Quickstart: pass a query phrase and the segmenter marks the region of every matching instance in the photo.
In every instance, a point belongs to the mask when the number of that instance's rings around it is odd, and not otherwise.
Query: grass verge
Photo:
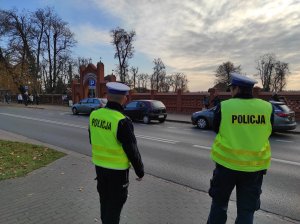
[[[34,170],[44,166],[64,156],[65,154],[43,146],[34,145],[30,144],[17,142],[5,141],[0,140],[0,180],[8,179],[17,177],[24,176]]]

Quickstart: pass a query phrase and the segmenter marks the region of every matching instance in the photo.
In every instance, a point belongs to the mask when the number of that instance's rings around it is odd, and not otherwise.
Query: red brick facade
[[[189,114],[202,109],[204,107],[203,100],[205,96],[209,96],[210,103],[216,94],[220,100],[224,100],[230,98],[231,96],[229,92],[219,92],[215,89],[209,89],[208,92],[188,93],[184,93],[180,90],[176,93],[157,93],[154,89],[147,93],[136,93],[130,92],[128,97],[128,101],[139,99],[154,99],[162,101],[166,106],[168,112],[184,113]],[[100,62],[96,66],[90,63],[87,67],[83,66],[80,67],[80,80],[74,80],[72,86],[72,98],[73,102],[77,102],[81,99],[88,97],[88,93],[89,89],[88,82],[89,78],[96,79],[96,97],[104,97],[106,93],[106,88],[105,84],[109,81],[116,81],[116,77],[114,75],[110,75],[104,78],[104,64]],[[281,92],[277,94],[283,96],[284,96],[286,100],[288,105],[291,109],[295,111],[297,120],[300,121],[300,90],[295,92]],[[268,92],[263,92],[258,88],[254,88],[253,96],[266,100],[270,100],[273,94]],[[53,99],[49,102],[58,102],[52,98]]]
[[[203,103],[203,99],[206,95],[210,97],[210,103],[216,94],[222,100],[229,99],[232,95],[228,92],[218,92],[214,89],[210,89],[209,92],[189,93],[182,93],[180,90],[176,93],[158,93],[154,90],[150,91],[150,93],[134,93],[130,92],[128,99],[129,101],[137,99],[154,99],[162,101],[166,106],[168,112],[182,113],[189,114],[200,110],[204,107]],[[279,92],[278,95],[285,97],[288,105],[296,114],[296,120],[300,122],[300,91],[296,91],[294,92]],[[255,88],[253,93],[255,97],[260,98],[266,100],[270,100],[273,94],[269,92],[264,92],[260,91],[260,88]]]

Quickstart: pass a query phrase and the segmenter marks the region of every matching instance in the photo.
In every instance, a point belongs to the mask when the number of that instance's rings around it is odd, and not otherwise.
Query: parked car
[[[296,129],[297,124],[295,120],[295,112],[290,109],[284,102],[278,101],[269,101],[273,104],[274,108],[274,118],[273,131],[283,131],[292,130]]]
[[[107,99],[105,98],[87,98],[80,100],[80,102],[73,105],[72,107],[72,111],[74,115],[81,113],[88,114],[89,114],[94,110],[98,109],[99,108],[105,107],[106,103],[107,103]]]
[[[216,108],[217,107],[213,107],[209,109],[203,109],[205,110],[195,112],[193,113],[191,118],[192,124],[197,126],[200,129],[212,129],[213,126],[214,112]]]
[[[142,120],[144,124],[145,123],[148,124],[152,120],[157,120],[161,123],[165,121],[167,116],[166,108],[164,104],[160,101],[156,100],[135,100],[130,102],[124,106],[124,113],[134,121],[135,120]]]
[[[296,128],[297,124],[295,121],[295,112],[290,109],[284,102],[274,101],[270,101],[274,108],[274,118],[273,131],[276,132],[291,130],[293,130]],[[214,112],[216,108],[217,107],[213,107],[213,108],[206,110],[204,110],[193,113],[191,117],[192,123],[194,125],[201,129],[211,129],[213,126]]]

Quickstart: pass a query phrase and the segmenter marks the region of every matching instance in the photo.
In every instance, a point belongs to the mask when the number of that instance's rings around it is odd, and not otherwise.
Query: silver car
[[[98,109],[99,108],[105,107],[107,103],[107,99],[105,98],[87,98],[80,100],[80,102],[73,105],[72,108],[72,113],[75,115],[80,113],[89,114],[94,110]]]
[[[274,101],[270,101],[274,108],[274,118],[273,131],[276,132],[292,130],[296,129],[297,124],[295,120],[295,112],[290,109],[284,102]],[[197,126],[198,128],[203,129],[212,129],[213,125],[214,113],[216,107],[206,110],[204,110],[193,113],[191,118],[192,124]]]
[[[271,104],[272,102],[274,109],[274,118],[273,131],[285,131],[292,130],[296,129],[297,124],[295,120],[295,112],[290,109],[284,102],[274,101],[270,101]]]

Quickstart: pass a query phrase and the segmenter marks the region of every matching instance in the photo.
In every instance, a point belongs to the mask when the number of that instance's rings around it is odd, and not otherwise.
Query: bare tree
[[[132,58],[134,54],[134,49],[133,44],[134,38],[136,34],[135,31],[132,31],[128,32],[121,28],[117,27],[117,28],[110,31],[112,39],[112,43],[115,48],[115,53],[114,58],[118,58],[118,69],[120,77],[121,82],[125,82],[127,70],[128,70],[128,60]]]
[[[153,69],[154,71],[151,78],[151,89],[157,88],[155,89],[159,92],[161,89],[163,85],[164,80],[166,75],[165,66],[161,59],[159,58],[153,60],[154,65]]]
[[[6,55],[8,55],[6,64],[9,65],[14,80],[17,85],[26,85],[30,83],[33,91],[37,91],[36,90],[42,81],[47,92],[55,92],[56,85],[59,77],[64,82],[64,67],[63,63],[67,63],[69,60],[70,49],[74,46],[75,42],[73,34],[68,27],[67,23],[61,20],[52,9],[46,8],[44,9],[39,9],[33,13],[25,12],[19,13],[13,10],[0,10],[0,35],[5,37],[7,41],[5,52]]]
[[[257,65],[256,69],[258,70],[258,74],[256,74],[260,77],[262,84],[264,92],[265,91],[270,91],[271,89],[272,79],[272,75],[274,71],[275,67],[276,60],[276,56],[273,54],[266,54],[262,56],[257,60],[256,61]]]
[[[275,71],[274,76],[272,80],[272,88],[271,90],[275,92],[278,92],[283,90],[287,83],[286,82],[286,77],[289,73],[289,68],[288,63],[284,63],[284,62],[277,61],[275,64]]]
[[[183,91],[187,91],[188,90],[188,86],[187,85],[188,81],[186,75],[183,73],[178,72],[176,73],[175,73],[171,75],[172,79],[173,92],[177,92],[179,88],[180,89]]]
[[[133,67],[133,65],[130,69],[130,71],[132,74],[133,88],[134,90],[136,86],[136,77],[138,73],[138,69],[139,71],[138,67]]]
[[[216,78],[215,83],[216,84],[225,84],[226,86],[230,84],[230,73],[233,72],[241,72],[241,67],[240,65],[236,67],[232,62],[228,61],[226,63],[225,61],[222,65],[218,66],[218,67],[215,73]]]
[[[172,85],[173,87],[173,83],[174,81],[171,75],[166,76],[164,78],[164,82],[160,83],[160,90],[163,92],[169,92],[171,87]]]
[[[33,30],[32,34],[33,38],[33,46],[32,46],[35,53],[36,65],[36,70],[34,74],[33,74],[35,78],[34,81],[37,82],[41,77],[41,69],[40,65],[41,61],[41,58],[44,52],[43,39],[44,34],[47,21],[49,17],[52,13],[52,10],[48,7],[44,9],[38,9],[34,12],[33,12],[31,16],[30,21],[33,26]]]
[[[11,74],[16,85],[22,84],[25,82],[30,80],[30,75],[35,72],[35,62],[32,50],[32,26],[29,20],[27,13],[23,12],[19,14],[16,10],[0,10],[0,31],[1,35],[6,37],[7,41],[6,54],[9,55],[7,64],[11,68],[14,67],[14,71]],[[13,71],[10,69],[8,69],[8,71]]]
[[[149,75],[146,73],[142,73],[137,75],[138,85],[138,92],[145,92],[147,89],[147,87],[149,79]]]
[[[44,58],[44,62],[48,64],[48,69],[47,76],[44,80],[46,81],[45,85],[47,92],[54,92],[56,87],[56,83],[59,77],[59,73],[58,60],[64,55],[70,53],[70,48],[74,46],[76,42],[74,38],[74,34],[69,29],[66,22],[62,21],[53,11],[47,21],[44,33],[44,41],[47,54]]]

